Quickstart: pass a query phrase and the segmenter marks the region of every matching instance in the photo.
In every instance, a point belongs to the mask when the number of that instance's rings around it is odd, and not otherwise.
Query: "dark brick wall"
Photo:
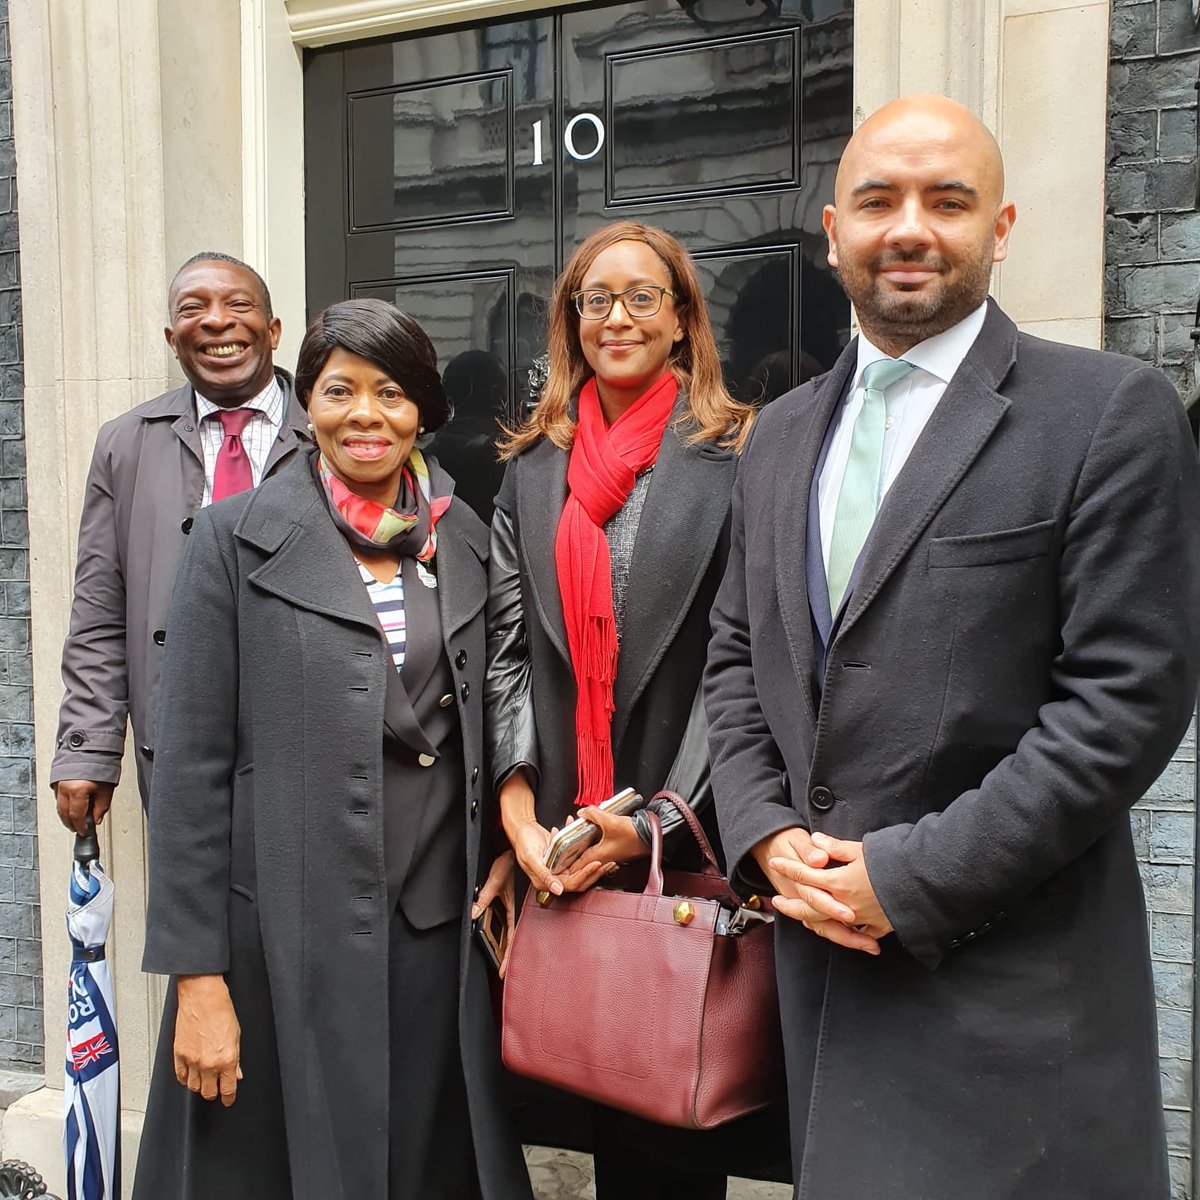
[[[7,0],[0,0],[0,1069],[40,1070],[44,1062],[42,1020],[42,964],[38,891],[30,639],[29,543],[26,506],[21,313],[15,156],[12,125],[12,83]]]
[[[1107,189],[1105,327],[1105,348],[1133,355],[1162,368],[1185,396],[1197,378],[1191,334],[1200,290],[1200,214],[1193,209],[1196,172],[1196,80],[1200,57],[1200,33],[1193,24],[1189,0],[1116,0],[1112,8]],[[1194,1094],[1195,900],[1195,820],[1197,748],[1193,729],[1164,774],[1133,813],[1133,827],[1146,888],[1159,1015],[1161,1066],[1173,1184],[1172,1200],[1192,1200],[1192,1130]]]

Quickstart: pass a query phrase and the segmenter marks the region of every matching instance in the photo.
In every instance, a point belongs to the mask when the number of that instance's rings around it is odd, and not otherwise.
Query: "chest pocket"
[[[1056,524],[1053,519],[1014,529],[952,537],[934,538],[929,542],[928,565],[930,569],[960,568],[978,566],[988,566],[1020,562],[1048,555],[1052,550]]]

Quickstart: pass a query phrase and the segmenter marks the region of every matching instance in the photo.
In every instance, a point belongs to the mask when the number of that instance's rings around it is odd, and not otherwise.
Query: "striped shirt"
[[[279,435],[284,416],[285,397],[274,375],[266,388],[250,401],[240,407],[257,410],[247,423],[241,436],[242,443],[251,465],[254,487],[262,481],[271,447]],[[208,506],[212,501],[214,477],[217,457],[224,440],[224,431],[218,415],[223,410],[196,392],[195,396],[199,429],[204,458],[205,482],[201,506]]]
[[[406,625],[402,571],[398,569],[393,580],[388,583],[380,583],[363,564],[356,559],[360,574],[374,608],[396,669],[400,670],[404,664],[406,643]]]

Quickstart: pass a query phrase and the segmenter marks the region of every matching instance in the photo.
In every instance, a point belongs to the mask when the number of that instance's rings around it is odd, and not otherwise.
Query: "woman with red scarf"
[[[644,815],[614,817],[594,807],[619,788],[631,785],[648,797],[669,782],[692,803],[712,832],[705,725],[699,687],[709,633],[709,609],[724,570],[736,459],[753,411],[733,400],[724,387],[716,344],[693,263],[678,241],[654,227],[621,221],[603,228],[580,245],[557,283],[550,313],[548,381],[534,414],[501,447],[508,466],[492,525],[488,610],[489,656],[485,700],[491,766],[505,832],[531,885],[557,894],[588,888],[619,864],[646,855],[649,837]],[[698,1135],[659,1129],[557,1096],[526,1111],[524,1137],[550,1144],[592,1144],[599,1200],[705,1200],[726,1195],[724,1169],[696,1170]],[[603,839],[568,870],[554,876],[542,863],[550,832],[574,815],[599,825]],[[669,854],[681,819],[668,806],[661,813]],[[658,1014],[647,1010],[645,1026],[628,1030],[630,1038],[653,1038]],[[563,1128],[562,1114],[582,1111],[585,1122]]]

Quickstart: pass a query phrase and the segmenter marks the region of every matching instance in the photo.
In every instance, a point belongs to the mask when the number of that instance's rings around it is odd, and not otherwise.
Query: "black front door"
[[[526,411],[531,362],[545,350],[545,309],[555,276],[577,243],[605,222],[626,217],[660,226],[678,237],[698,261],[729,387],[742,400],[765,402],[830,365],[848,338],[849,307],[826,263],[820,211],[831,198],[836,163],[852,128],[852,0],[648,0],[554,13],[423,36],[359,43],[309,53],[305,66],[308,312],[349,296],[378,296],[393,301],[421,322],[436,345],[456,416],[434,447],[465,497],[486,518],[500,475],[492,450],[498,419],[517,419]]]

